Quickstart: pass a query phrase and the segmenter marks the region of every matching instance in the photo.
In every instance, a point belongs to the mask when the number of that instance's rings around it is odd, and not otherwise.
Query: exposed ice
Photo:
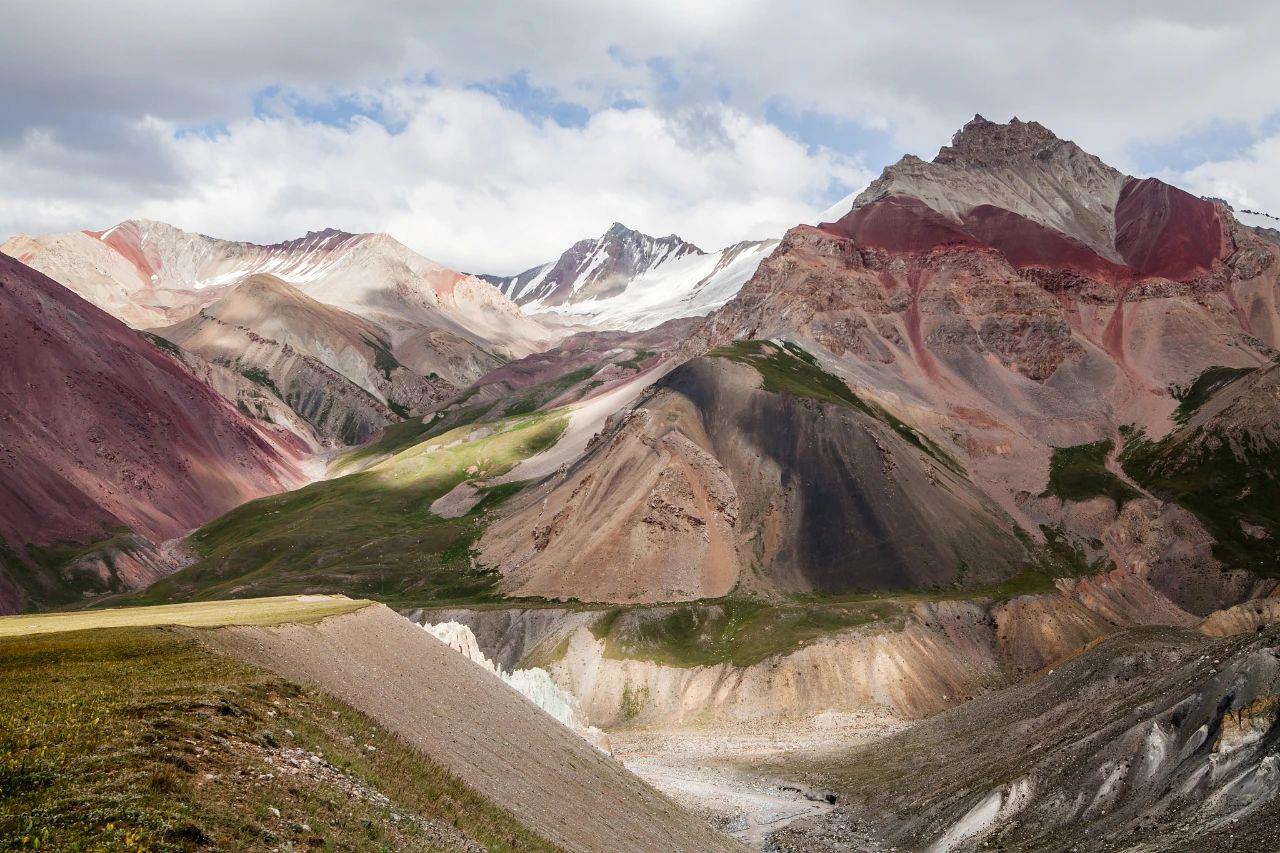
[[[603,752],[612,754],[608,737],[603,731],[587,724],[583,719],[574,699],[555,685],[548,672],[542,668],[520,669],[508,672],[499,667],[482,652],[473,633],[469,627],[454,620],[432,625],[421,625],[423,629],[479,666],[497,675],[509,686],[526,697],[538,707]]]

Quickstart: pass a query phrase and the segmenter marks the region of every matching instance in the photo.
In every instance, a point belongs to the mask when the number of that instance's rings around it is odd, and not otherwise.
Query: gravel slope
[[[407,620],[380,605],[308,625],[224,628],[201,635],[216,648],[290,678],[310,682],[366,714],[457,775],[471,787],[511,811],[516,818],[566,849],[588,851],[715,851],[740,849],[738,845],[665,797],[553,720],[490,674],[486,674]]]

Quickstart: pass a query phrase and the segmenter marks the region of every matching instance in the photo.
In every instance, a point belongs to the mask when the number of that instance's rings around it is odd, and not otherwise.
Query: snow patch
[[[1237,210],[1232,212],[1236,219],[1242,224],[1250,227],[1268,229],[1280,231],[1280,217],[1256,211],[1246,210]]]
[[[547,671],[541,668],[519,669],[508,672],[499,667],[482,652],[470,627],[454,621],[431,625],[421,625],[424,630],[480,667],[498,676],[509,686],[530,700],[539,708],[606,754],[612,754],[609,738],[603,731],[587,724],[583,719],[575,700],[556,685]]]
[[[639,331],[655,327],[669,320],[710,314],[733,298],[779,241],[764,241],[758,244],[738,245],[712,254],[689,254],[669,260],[664,253],[642,273],[631,280],[621,293],[601,299],[590,299],[553,306],[530,303],[524,309],[530,313],[554,313],[568,319],[584,321],[611,328]]]
[[[998,788],[992,791],[961,817],[941,838],[928,848],[929,853],[948,853],[959,848],[966,843],[990,832],[1026,807],[1031,798],[1032,788],[1029,778],[1013,782],[1007,788]]]

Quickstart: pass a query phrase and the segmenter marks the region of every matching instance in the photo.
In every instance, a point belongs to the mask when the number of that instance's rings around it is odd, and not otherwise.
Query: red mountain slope
[[[290,455],[171,357],[120,322],[42,274],[5,255],[0,255],[0,533],[9,555],[0,562],[0,612],[13,611],[35,599],[57,600],[59,578],[49,578],[49,546],[95,543],[127,530],[154,543],[173,537],[249,499],[297,485],[303,480]]]

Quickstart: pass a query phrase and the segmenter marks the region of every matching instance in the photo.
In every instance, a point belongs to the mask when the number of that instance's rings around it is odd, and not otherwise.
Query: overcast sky
[[[553,257],[575,240],[600,233],[615,220],[654,234],[676,233],[707,248],[780,232],[859,187],[906,152],[929,158],[975,112],[994,120],[1035,119],[1129,173],[1160,176],[1238,205],[1280,214],[1280,3],[1005,3],[711,2],[333,2],[4,2],[0,0],[0,235],[102,227],[143,216],[220,237],[270,242],[324,227],[389,232],[431,258],[468,271],[514,272]]]

